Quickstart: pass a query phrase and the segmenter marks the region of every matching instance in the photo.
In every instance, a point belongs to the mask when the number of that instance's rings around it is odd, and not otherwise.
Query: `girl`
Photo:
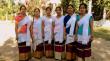
[[[20,12],[15,18],[15,29],[16,35],[16,39],[18,43],[19,53],[19,61],[28,61],[30,57],[29,55],[31,50],[30,47],[30,31],[29,30],[31,22],[28,16],[26,16],[26,8],[23,4],[20,8]]]
[[[63,44],[64,40],[63,42],[64,38],[63,40],[64,33],[63,35],[64,31],[64,25],[63,27],[64,23],[63,25],[64,16],[62,16],[61,12],[62,14],[62,10],[60,6],[59,6],[55,8],[57,9],[55,10],[57,14],[57,16],[55,16],[54,20],[55,24],[54,27],[54,31],[55,45],[55,59],[61,60],[62,58],[62,54],[64,51],[64,42]]]
[[[52,9],[49,7],[47,7],[46,10],[46,16],[43,17],[44,27],[44,34],[45,48],[45,55],[48,59],[49,58],[53,57],[53,49],[54,51],[53,47],[54,49],[53,44],[53,16],[52,18],[51,13]]]
[[[32,34],[31,37],[32,35],[33,45],[34,45],[33,48],[34,52],[33,56],[36,58],[41,58],[43,54],[43,27],[42,18],[40,16],[40,9],[39,8],[35,8],[34,12],[34,16],[33,21],[31,28],[32,32],[30,33]]]
[[[72,5],[68,5],[67,8],[67,14],[64,19],[64,25],[66,29],[66,36],[67,34],[66,43],[66,59],[70,61],[74,59],[74,61],[76,57],[75,52],[75,42],[74,37],[75,31],[74,33],[75,29],[76,19],[76,14],[74,12],[74,7]]]
[[[78,60],[86,61],[84,60],[86,60],[85,57],[90,57],[91,55],[91,42],[93,39],[93,20],[92,15],[87,13],[87,5],[83,3],[81,5],[80,3],[79,10],[79,15],[77,15],[77,19],[76,32],[77,34],[75,38],[78,37],[77,42],[77,52]],[[87,61],[89,61],[88,59]]]

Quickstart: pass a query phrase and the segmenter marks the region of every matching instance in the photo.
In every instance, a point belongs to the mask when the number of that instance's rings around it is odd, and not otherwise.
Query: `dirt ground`
[[[8,23],[4,22],[0,22],[0,61],[18,61],[18,54],[17,43],[15,39],[14,24],[9,22]],[[93,51],[92,56],[92,61],[110,61],[110,41],[107,41],[101,38],[96,38],[92,44],[92,53]],[[36,60],[39,61],[56,61],[54,59],[50,59],[42,58],[42,60]],[[34,61],[34,59],[33,59],[30,61]],[[109,35],[108,37],[110,37]]]

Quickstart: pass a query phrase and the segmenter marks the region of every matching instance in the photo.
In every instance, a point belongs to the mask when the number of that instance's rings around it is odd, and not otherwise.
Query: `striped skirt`
[[[63,43],[55,42],[55,59],[62,60],[64,58],[62,56],[65,49],[65,47]]]
[[[53,39],[51,44],[48,43],[48,41],[45,41],[44,46],[45,44],[45,47],[44,50],[45,48],[44,53],[47,58],[53,58],[54,54],[53,51],[54,53],[54,41]]]
[[[21,42],[23,43],[18,43],[19,53],[19,61],[29,61],[29,60],[31,57],[31,47],[30,46],[26,46],[26,42]]]
[[[86,45],[79,43],[77,43],[77,56],[83,58],[92,56],[91,55],[91,41]]]
[[[36,49],[33,53],[33,57],[38,58],[38,59],[42,58],[44,49],[43,43],[39,44],[37,47],[36,45]]]
[[[76,58],[76,50],[77,52],[76,47],[76,42],[73,42],[66,45],[66,60],[75,60]]]

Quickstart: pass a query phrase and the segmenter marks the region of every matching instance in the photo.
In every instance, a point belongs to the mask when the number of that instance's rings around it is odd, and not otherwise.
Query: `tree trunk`
[[[92,0],[89,0],[89,4],[88,7],[89,5],[88,13],[91,13],[92,5]]]

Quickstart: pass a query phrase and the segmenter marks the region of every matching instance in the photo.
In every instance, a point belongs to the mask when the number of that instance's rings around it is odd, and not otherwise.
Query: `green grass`
[[[104,39],[108,41],[110,41],[110,27],[96,27],[94,30],[94,34],[95,38],[100,38]]]

